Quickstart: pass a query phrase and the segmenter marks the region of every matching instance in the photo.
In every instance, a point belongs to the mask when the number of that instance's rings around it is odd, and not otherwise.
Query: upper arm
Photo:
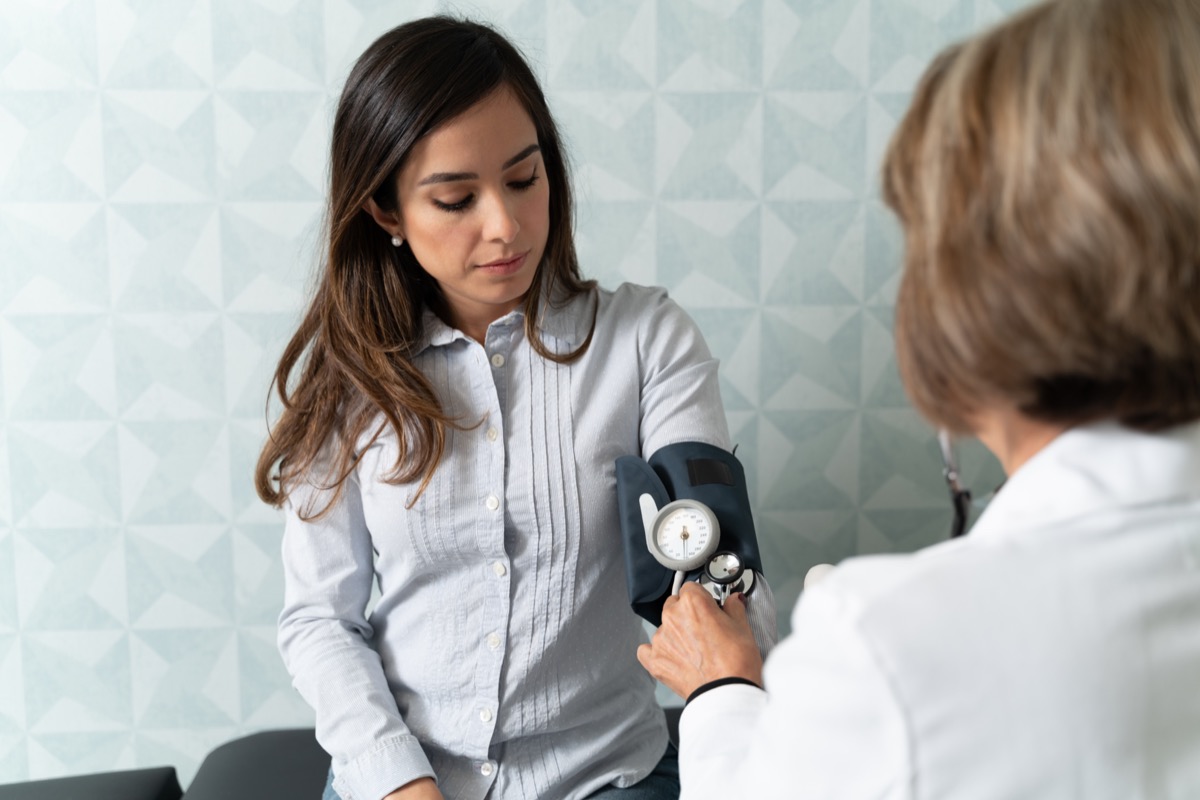
[[[663,446],[683,441],[701,441],[726,449],[730,447],[728,429],[720,394],[717,359],[713,357],[697,325],[665,292],[660,290],[652,295],[638,322],[638,347],[641,394],[639,426],[642,453],[648,457]]]
[[[281,630],[290,622],[305,619],[335,619],[364,638],[368,638],[372,632],[366,618],[374,577],[374,556],[370,535],[365,523],[357,478],[352,472],[337,499],[329,506],[335,490],[318,485],[316,480],[300,481],[285,502],[286,521],[282,546],[282,556],[285,584],[284,608],[281,617]],[[319,518],[307,520],[301,518],[328,505],[328,509]]]

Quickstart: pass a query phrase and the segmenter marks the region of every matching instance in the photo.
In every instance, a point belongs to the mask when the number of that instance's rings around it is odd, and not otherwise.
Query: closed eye
[[[535,169],[531,176],[527,179],[520,181],[515,181],[508,184],[510,188],[519,191],[524,191],[534,186],[540,178],[535,167]]]
[[[463,212],[467,209],[474,198],[473,193],[458,201],[448,203],[436,199],[432,199],[435,206],[445,211],[455,213]]]
[[[433,202],[436,207],[444,211],[452,213],[460,213],[467,210],[475,198],[474,192],[459,200],[452,202],[441,201],[434,198]],[[507,184],[513,190],[523,192],[533,187],[541,178],[536,168],[528,179],[517,181],[512,181]]]

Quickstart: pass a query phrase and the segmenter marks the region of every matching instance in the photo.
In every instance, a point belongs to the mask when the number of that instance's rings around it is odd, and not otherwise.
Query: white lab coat
[[[793,634],[778,646],[765,665],[766,692],[736,684],[709,691],[689,704],[681,718],[682,798],[909,799],[1066,798],[1071,800],[1200,799],[1200,424],[1149,436],[1102,423],[1065,432],[1016,471],[967,537],[910,555],[851,558],[803,595],[792,616]]]

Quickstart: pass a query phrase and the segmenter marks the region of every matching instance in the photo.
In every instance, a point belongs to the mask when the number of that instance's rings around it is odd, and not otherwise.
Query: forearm
[[[682,792],[679,800],[697,800],[701,798],[757,796],[746,791],[747,785],[743,769],[751,748],[752,738],[746,734],[757,729],[760,715],[767,701],[767,694],[759,688],[746,685],[727,685],[705,692],[687,705],[680,718],[680,743],[679,754]]]
[[[844,596],[818,590],[801,602],[802,609],[793,616],[793,635],[778,645],[764,669],[764,691],[747,685],[725,685],[701,694],[686,706],[680,721],[681,800],[736,795],[746,797],[850,797],[909,798],[911,754],[908,744],[908,727],[897,697],[871,645],[856,623]]]
[[[309,485],[299,487],[287,505],[288,517],[282,548],[285,599],[278,626],[279,651],[298,691],[315,711],[317,740],[331,756],[339,794],[374,800],[408,783],[434,774],[421,746],[402,719],[377,652],[368,644],[375,631],[366,616],[374,575],[372,543],[364,521],[357,485],[348,485],[342,497],[320,521],[304,521],[296,511],[317,491]]]
[[[297,690],[315,711],[317,740],[330,755],[336,777],[335,787],[349,788],[351,797],[377,798],[418,779],[435,775],[418,739],[410,732],[389,689],[378,654],[336,620],[297,620],[283,617],[280,628],[280,649]]]

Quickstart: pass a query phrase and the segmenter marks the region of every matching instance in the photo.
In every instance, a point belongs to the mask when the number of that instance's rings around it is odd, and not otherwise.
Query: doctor
[[[899,368],[914,404],[936,426],[977,437],[997,456],[1010,478],[968,536],[911,555],[852,558],[804,593],[792,617],[793,632],[761,666],[737,602],[722,610],[692,584],[666,606],[662,628],[638,653],[644,667],[689,701],[681,718],[682,798],[1187,798],[1200,797],[1200,8],[1195,0],[1051,0],[941,54],[923,78],[885,156],[884,193],[905,231],[905,265],[895,313]]]

